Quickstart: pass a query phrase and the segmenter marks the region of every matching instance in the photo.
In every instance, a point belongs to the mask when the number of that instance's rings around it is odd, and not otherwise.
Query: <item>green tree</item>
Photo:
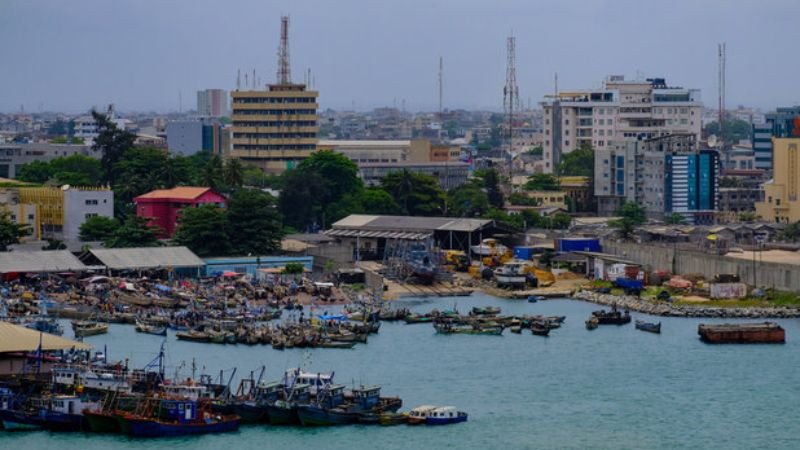
[[[582,176],[594,178],[594,152],[591,146],[587,145],[582,145],[581,147],[563,155],[561,161],[558,166],[557,171],[559,176]]]
[[[479,217],[486,213],[491,207],[487,193],[476,183],[465,183],[465,184],[451,190],[449,194],[449,201],[448,216],[465,217]]]
[[[81,241],[106,241],[114,237],[120,226],[119,222],[116,219],[103,216],[94,216],[85,220],[85,222],[80,226],[79,237]]]
[[[504,205],[504,196],[500,186],[500,176],[495,168],[491,168],[482,170],[476,171],[475,176],[479,179],[481,184],[487,195],[490,205],[495,208],[502,208]]]
[[[115,167],[117,163],[122,158],[126,151],[133,147],[136,136],[128,131],[118,129],[114,123],[105,115],[100,113],[93,109],[91,113],[97,125],[98,135],[94,141],[93,150],[101,152],[101,165],[104,173],[102,181],[114,185],[116,179]]]
[[[560,183],[557,177],[553,174],[535,173],[529,176],[527,183],[523,186],[523,189],[531,191],[560,191],[561,189]]]
[[[178,222],[178,227],[172,239],[177,244],[186,246],[200,257],[230,255],[231,251],[228,216],[225,210],[214,205],[203,205],[196,208],[185,208],[181,210]]]
[[[107,248],[147,247],[159,246],[160,244],[157,238],[159,231],[158,227],[149,225],[147,219],[134,215],[129,215],[123,224],[117,230],[111,238],[104,243]]]
[[[751,124],[749,122],[737,119],[730,118],[726,118],[724,124],[723,135],[720,137],[720,129],[718,121],[711,122],[706,125],[705,130],[708,135],[715,135],[719,137],[724,138],[724,142],[731,143],[737,143],[741,140],[749,140],[751,136],[752,128]]]
[[[666,224],[673,225],[678,225],[682,224],[686,221],[685,220],[684,216],[678,213],[673,212],[667,216],[666,216],[664,220]]]
[[[399,214],[401,210],[400,207],[389,193],[382,189],[377,187],[372,187],[363,190],[358,195],[359,201],[363,207],[363,212],[367,214],[388,215]]]
[[[522,215],[518,214],[509,214],[504,211],[500,209],[494,208],[490,208],[487,212],[483,214],[482,218],[487,219],[491,219],[496,221],[501,222],[516,229],[522,229],[524,225],[524,219]]]
[[[77,186],[94,186],[100,184],[103,177],[103,173],[100,161],[94,158],[88,156],[76,154],[71,156],[56,158],[49,162],[54,177],[60,185],[67,184]]]
[[[800,221],[796,222],[787,224],[784,228],[778,235],[779,239],[784,241],[791,242],[797,242],[800,237]]]
[[[391,172],[381,180],[381,187],[392,196],[400,207],[402,214],[416,216],[437,216],[442,214],[446,198],[436,179],[429,175],[413,172],[404,169],[401,171]]]
[[[282,219],[276,205],[275,199],[269,194],[258,190],[248,189],[241,189],[233,193],[228,203],[228,221],[231,225],[231,231],[229,237],[231,248],[237,254],[250,254],[259,255],[273,253],[279,251],[281,239],[283,235]]]
[[[527,154],[540,157],[543,156],[543,147],[541,145],[530,148],[526,152]]]
[[[548,219],[550,219],[550,228],[555,229],[568,229],[572,222],[572,217],[568,214],[562,212],[558,212]]]
[[[202,185],[209,187],[214,190],[218,190],[224,182],[223,163],[219,155],[213,155],[211,159],[207,163],[203,169],[202,176]]]
[[[31,231],[29,225],[18,224],[10,219],[10,213],[6,211],[0,211],[0,251],[7,251],[9,245],[19,243],[21,238],[27,236]]]
[[[240,160],[236,158],[230,158],[225,162],[223,170],[223,180],[226,185],[232,188],[237,188],[242,186],[244,182],[244,168]]]
[[[298,229],[306,229],[315,224],[330,223],[330,218],[338,216],[341,212],[334,209],[335,205],[339,204],[345,196],[358,194],[363,188],[363,184],[358,175],[358,166],[343,155],[329,151],[317,151],[300,163],[296,168],[285,173],[283,177],[283,187],[279,201],[279,208],[284,217],[285,223]]]
[[[180,155],[170,155],[166,161],[164,166],[160,172],[160,177],[164,188],[172,188],[177,186],[194,184],[199,170],[194,165],[191,158]],[[161,160],[160,156],[158,159]]]
[[[744,211],[740,213],[739,213],[737,217],[740,222],[746,222],[748,223],[753,222],[757,220],[757,214],[753,211]]]
[[[299,262],[289,262],[284,266],[283,273],[286,274],[301,274],[305,271],[305,266]]]
[[[644,208],[635,202],[631,202],[626,201],[621,206],[617,212],[618,219],[610,222],[611,226],[619,229],[625,237],[629,237],[635,229],[635,228],[646,222],[646,217]]]
[[[49,162],[41,161],[35,161],[22,165],[19,169],[16,178],[16,180],[33,183],[45,183],[53,177],[53,170]]]
[[[169,164],[169,156],[164,150],[153,147],[132,147],[125,152],[114,167],[114,176],[115,182],[113,186],[115,194],[115,203],[131,203],[135,197],[166,186],[164,173]]]

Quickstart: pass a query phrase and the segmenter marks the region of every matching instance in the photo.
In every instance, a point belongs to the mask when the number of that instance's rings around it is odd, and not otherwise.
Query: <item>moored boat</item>
[[[72,326],[75,337],[84,337],[102,334],[108,333],[109,326],[108,324],[91,321],[73,321]]]
[[[439,425],[463,422],[467,421],[468,415],[466,412],[458,411],[452,406],[446,406],[444,407],[436,408],[427,415],[425,422],[428,425]]]
[[[530,327],[532,335],[544,336],[549,336],[550,327],[545,323],[535,321],[531,323]]]
[[[616,325],[621,325],[626,324],[631,322],[631,317],[629,311],[620,312],[615,307],[611,311],[599,310],[592,313],[598,320],[598,325],[605,325],[609,324]]]
[[[161,437],[216,433],[234,431],[239,428],[240,416],[233,415],[207,414],[204,404],[190,400],[183,400],[165,399],[159,402],[158,410],[153,416],[149,416],[127,413],[121,414],[120,418],[128,424],[131,436],[140,437]]]
[[[176,339],[197,342],[210,342],[210,336],[206,333],[198,331],[191,330],[184,332],[180,331],[175,333]]]
[[[655,323],[647,322],[640,320],[635,320],[635,328],[640,330],[659,334],[661,331],[661,322]]]
[[[599,325],[599,321],[597,317],[593,315],[592,315],[585,321],[585,325],[587,329],[587,330],[591,330],[596,329]]]
[[[137,321],[135,327],[135,331],[142,333],[163,336],[167,336],[167,327],[163,325],[159,325],[151,324],[141,321]]]
[[[698,324],[698,333],[703,341],[709,343],[785,343],[785,331],[781,326],[774,322],[765,322],[761,323],[713,324]]]
[[[409,425],[424,424],[429,414],[437,408],[437,406],[431,405],[423,405],[414,408],[408,413],[407,422]]]

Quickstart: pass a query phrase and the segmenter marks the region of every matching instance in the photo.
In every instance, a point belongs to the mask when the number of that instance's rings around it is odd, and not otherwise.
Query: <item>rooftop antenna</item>
[[[507,64],[506,83],[503,90],[504,96],[504,108],[508,123],[508,134],[507,132],[508,146],[509,180],[512,172],[511,164],[513,145],[513,129],[514,113],[519,107],[519,100],[518,89],[516,81],[515,56],[516,41],[513,34],[507,38]]]
[[[278,61],[277,80],[278,84],[290,84],[291,82],[290,64],[289,45],[288,34],[289,20],[289,16],[282,16],[281,19],[280,45],[278,51]]]
[[[719,60],[718,63],[718,108],[719,136],[723,150],[724,148],[724,133],[723,135],[725,116],[724,118],[725,104],[725,92],[726,88],[725,84],[726,60],[726,45],[725,42],[718,44],[718,56]]]
[[[257,69],[253,68],[253,75],[252,80],[253,86],[253,90],[256,90],[257,88],[256,81],[257,83],[256,70]]]
[[[240,90],[241,86],[241,69],[237,69],[236,88],[237,91]]]
[[[439,106],[439,121],[443,120],[443,59],[440,55],[439,61],[438,84]]]
[[[245,85],[246,87],[249,86],[248,74],[246,73],[244,74],[245,80]]]

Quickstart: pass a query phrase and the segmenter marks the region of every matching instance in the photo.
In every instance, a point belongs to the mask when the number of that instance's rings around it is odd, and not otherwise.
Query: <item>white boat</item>
[[[494,274],[495,279],[498,286],[520,286],[526,284],[526,276],[523,270],[527,263],[519,262],[511,261],[504,264],[495,269]]]
[[[482,257],[485,256],[497,256],[505,254],[508,248],[495,239],[491,238],[487,238],[482,240],[480,245],[471,246],[471,251],[475,254]]]
[[[432,405],[423,405],[413,408],[408,414],[408,423],[412,425],[417,424],[424,424],[431,413],[439,407]]]
[[[295,384],[293,385],[304,384],[309,386],[311,394],[314,395],[318,392],[326,388],[332,384],[334,373],[325,373],[305,372],[298,368],[294,368],[286,371],[285,376],[285,381],[287,385]]]

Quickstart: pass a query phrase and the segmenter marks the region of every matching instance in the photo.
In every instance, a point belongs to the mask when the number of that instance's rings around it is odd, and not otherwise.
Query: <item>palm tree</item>
[[[244,168],[239,159],[235,158],[227,159],[227,161],[224,166],[223,177],[225,184],[231,187],[242,187],[244,180]]]

